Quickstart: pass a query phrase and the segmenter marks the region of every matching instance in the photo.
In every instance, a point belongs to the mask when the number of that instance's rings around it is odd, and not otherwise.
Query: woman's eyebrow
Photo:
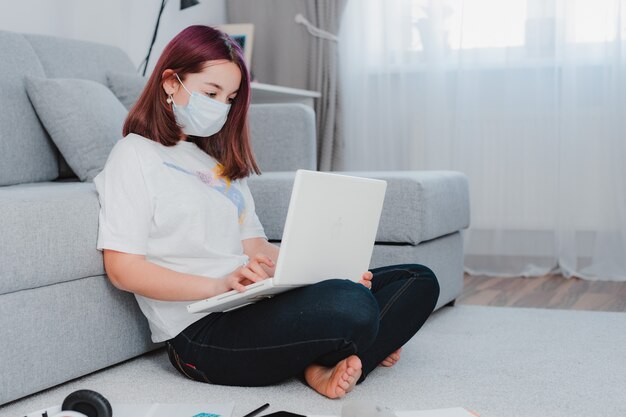
[[[223,90],[223,87],[218,84],[211,82],[205,82],[203,83],[214,87],[220,90]]]
[[[212,86],[220,90],[221,91],[223,91],[223,87],[218,84],[211,82],[204,82],[204,84]],[[234,94],[238,93],[238,89],[234,91],[229,94]]]

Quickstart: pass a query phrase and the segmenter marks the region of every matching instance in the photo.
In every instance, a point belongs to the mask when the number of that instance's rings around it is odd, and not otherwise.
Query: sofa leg
[[[448,307],[454,307],[456,303],[456,299],[453,299],[453,300],[446,304],[445,306]]]

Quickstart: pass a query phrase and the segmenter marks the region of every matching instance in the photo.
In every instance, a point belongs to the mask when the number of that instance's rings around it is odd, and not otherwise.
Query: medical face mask
[[[170,96],[174,114],[177,122],[181,127],[183,132],[187,135],[206,137],[211,136],[220,131],[226,122],[231,105],[223,103],[196,92],[190,92],[184,85],[176,73],[176,76],[185,90],[190,96],[189,103],[185,106],[179,106],[175,104],[171,95]]]

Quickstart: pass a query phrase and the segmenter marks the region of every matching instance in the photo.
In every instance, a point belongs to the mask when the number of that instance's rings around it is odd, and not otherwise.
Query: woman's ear
[[[177,93],[178,89],[180,88],[180,84],[175,76],[175,72],[170,69],[166,69],[162,74],[162,87],[165,92],[168,96]]]

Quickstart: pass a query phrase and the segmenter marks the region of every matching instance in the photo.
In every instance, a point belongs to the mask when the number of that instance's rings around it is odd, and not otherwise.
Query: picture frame
[[[224,24],[216,26],[216,28],[224,32],[233,38],[241,47],[243,51],[245,63],[249,70],[251,70],[251,62],[254,37],[254,24],[248,23],[243,24]]]

